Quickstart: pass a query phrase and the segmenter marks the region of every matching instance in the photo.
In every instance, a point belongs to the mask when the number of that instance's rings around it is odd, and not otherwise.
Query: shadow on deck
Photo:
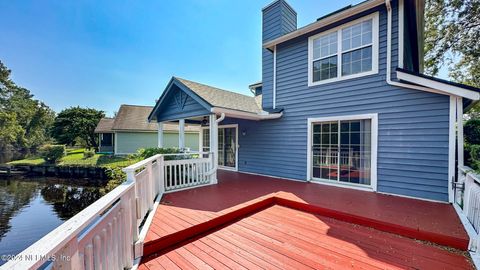
[[[235,172],[218,171],[219,184],[166,194],[156,212],[145,241],[143,262],[154,261],[170,254],[169,262],[179,263],[175,256],[182,250],[178,248],[192,248],[186,253],[198,259],[206,254],[194,254],[199,245],[204,245],[209,241],[208,237],[220,237],[215,243],[220,244],[223,238],[237,241],[237,246],[259,245],[251,255],[256,258],[269,255],[268,252],[261,253],[261,249],[286,237],[291,249],[302,252],[315,247],[296,236],[287,237],[281,230],[305,232],[300,235],[323,239],[330,244],[336,241],[355,245],[353,250],[347,248],[334,254],[366,253],[368,258],[376,258],[375,262],[389,260],[388,266],[421,266],[422,258],[437,260],[449,262],[465,262],[465,269],[469,265],[462,255],[454,254],[437,247],[418,242],[409,238],[427,241],[465,251],[468,245],[468,237],[452,205],[399,197],[369,192],[309,183],[284,180]],[[252,226],[253,222],[260,225],[261,230],[240,236],[245,226]],[[264,236],[262,244],[248,236],[256,233]],[[273,252],[281,252],[284,246],[275,245],[267,248]],[[389,262],[396,258],[405,264]],[[289,250],[283,250],[289,254],[300,254]],[[270,235],[272,231],[279,231],[283,233]],[[351,238],[345,239],[345,234],[353,234]],[[243,260],[251,261],[248,256],[242,256]],[[215,260],[225,266],[228,262]],[[385,253],[385,249],[391,249],[393,253]],[[300,241],[300,246],[295,246],[296,241]],[[298,226],[294,221],[298,218],[299,222]],[[310,221],[312,229],[307,228]],[[362,257],[355,261],[366,260]],[[275,258],[281,261],[286,258]],[[210,249],[215,247],[207,244]],[[261,234],[264,230],[269,233]],[[328,267],[327,263],[321,265]]]

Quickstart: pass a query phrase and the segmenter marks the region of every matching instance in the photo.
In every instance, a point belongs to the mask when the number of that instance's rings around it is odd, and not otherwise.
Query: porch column
[[[463,102],[461,97],[457,97],[457,131],[458,159],[458,166],[463,166],[464,164],[464,144],[463,123]]]
[[[157,145],[158,143],[158,148],[163,148],[164,144],[163,133],[163,122],[157,122],[158,126],[158,140]]]
[[[210,150],[213,154],[213,162],[212,166],[215,167],[218,163],[218,125],[216,121],[217,119],[215,114],[213,114],[209,116],[209,123],[210,143]],[[217,173],[216,171],[211,175],[212,179],[212,184],[217,184]]]
[[[184,149],[185,147],[185,119],[180,119],[179,122],[179,147],[180,149]]]

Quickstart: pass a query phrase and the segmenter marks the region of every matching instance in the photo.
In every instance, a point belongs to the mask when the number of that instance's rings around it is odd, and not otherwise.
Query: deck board
[[[143,258],[140,270],[175,269],[171,264],[182,269],[298,269],[403,269],[473,269],[469,260],[462,253],[453,253],[438,246],[430,245],[408,238],[314,214],[308,213],[282,206],[274,205],[221,228],[180,243],[172,249]]]

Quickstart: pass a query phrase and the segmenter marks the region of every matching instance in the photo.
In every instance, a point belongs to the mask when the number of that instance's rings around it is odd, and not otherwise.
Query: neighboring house
[[[256,96],[251,97],[174,77],[173,76],[148,119],[164,123],[174,121],[195,123],[210,127],[202,132],[202,150],[212,150],[221,167],[251,173],[439,201],[453,201],[452,183],[455,179],[456,151],[463,154],[462,111],[480,98],[479,89],[423,75],[423,1],[369,0],[322,17],[306,26],[297,29],[297,14],[286,1],[278,0],[263,9],[262,42],[262,82],[249,86]],[[463,165],[463,155],[459,155],[458,164]],[[456,141],[457,125],[459,135]]]
[[[148,122],[147,118],[154,107],[148,106],[126,105],[121,105],[115,118],[105,118],[101,119],[96,128],[95,133],[99,134],[99,152],[106,153],[112,153],[118,155],[122,155],[134,153],[140,148],[158,147],[158,124],[154,122]],[[179,137],[178,124],[163,124],[163,133],[164,147],[179,147]],[[196,151],[199,149],[199,128],[195,126],[185,126],[185,146]]]

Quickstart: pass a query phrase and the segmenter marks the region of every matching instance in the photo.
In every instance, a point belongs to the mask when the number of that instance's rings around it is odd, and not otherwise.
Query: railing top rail
[[[458,169],[462,171],[463,173],[467,174],[478,184],[480,184],[480,175],[476,173],[473,169],[467,166],[458,166]]]
[[[134,171],[144,166],[150,162],[152,162],[157,159],[163,156],[182,156],[196,154],[202,155],[203,154],[211,154],[214,152],[188,152],[184,153],[180,153],[164,154],[157,154],[153,156],[138,162],[127,167],[122,169],[125,172],[129,172]]]
[[[19,258],[29,258],[31,254],[33,258],[38,258],[38,260],[28,260],[24,259],[20,260],[13,260],[6,263],[2,269],[28,269],[37,268],[46,262],[42,258],[47,258],[53,255],[61,249],[67,243],[81,232],[95,220],[119,198],[134,186],[134,182],[125,182],[117,187],[77,214],[55,229],[30,246],[19,254]]]

